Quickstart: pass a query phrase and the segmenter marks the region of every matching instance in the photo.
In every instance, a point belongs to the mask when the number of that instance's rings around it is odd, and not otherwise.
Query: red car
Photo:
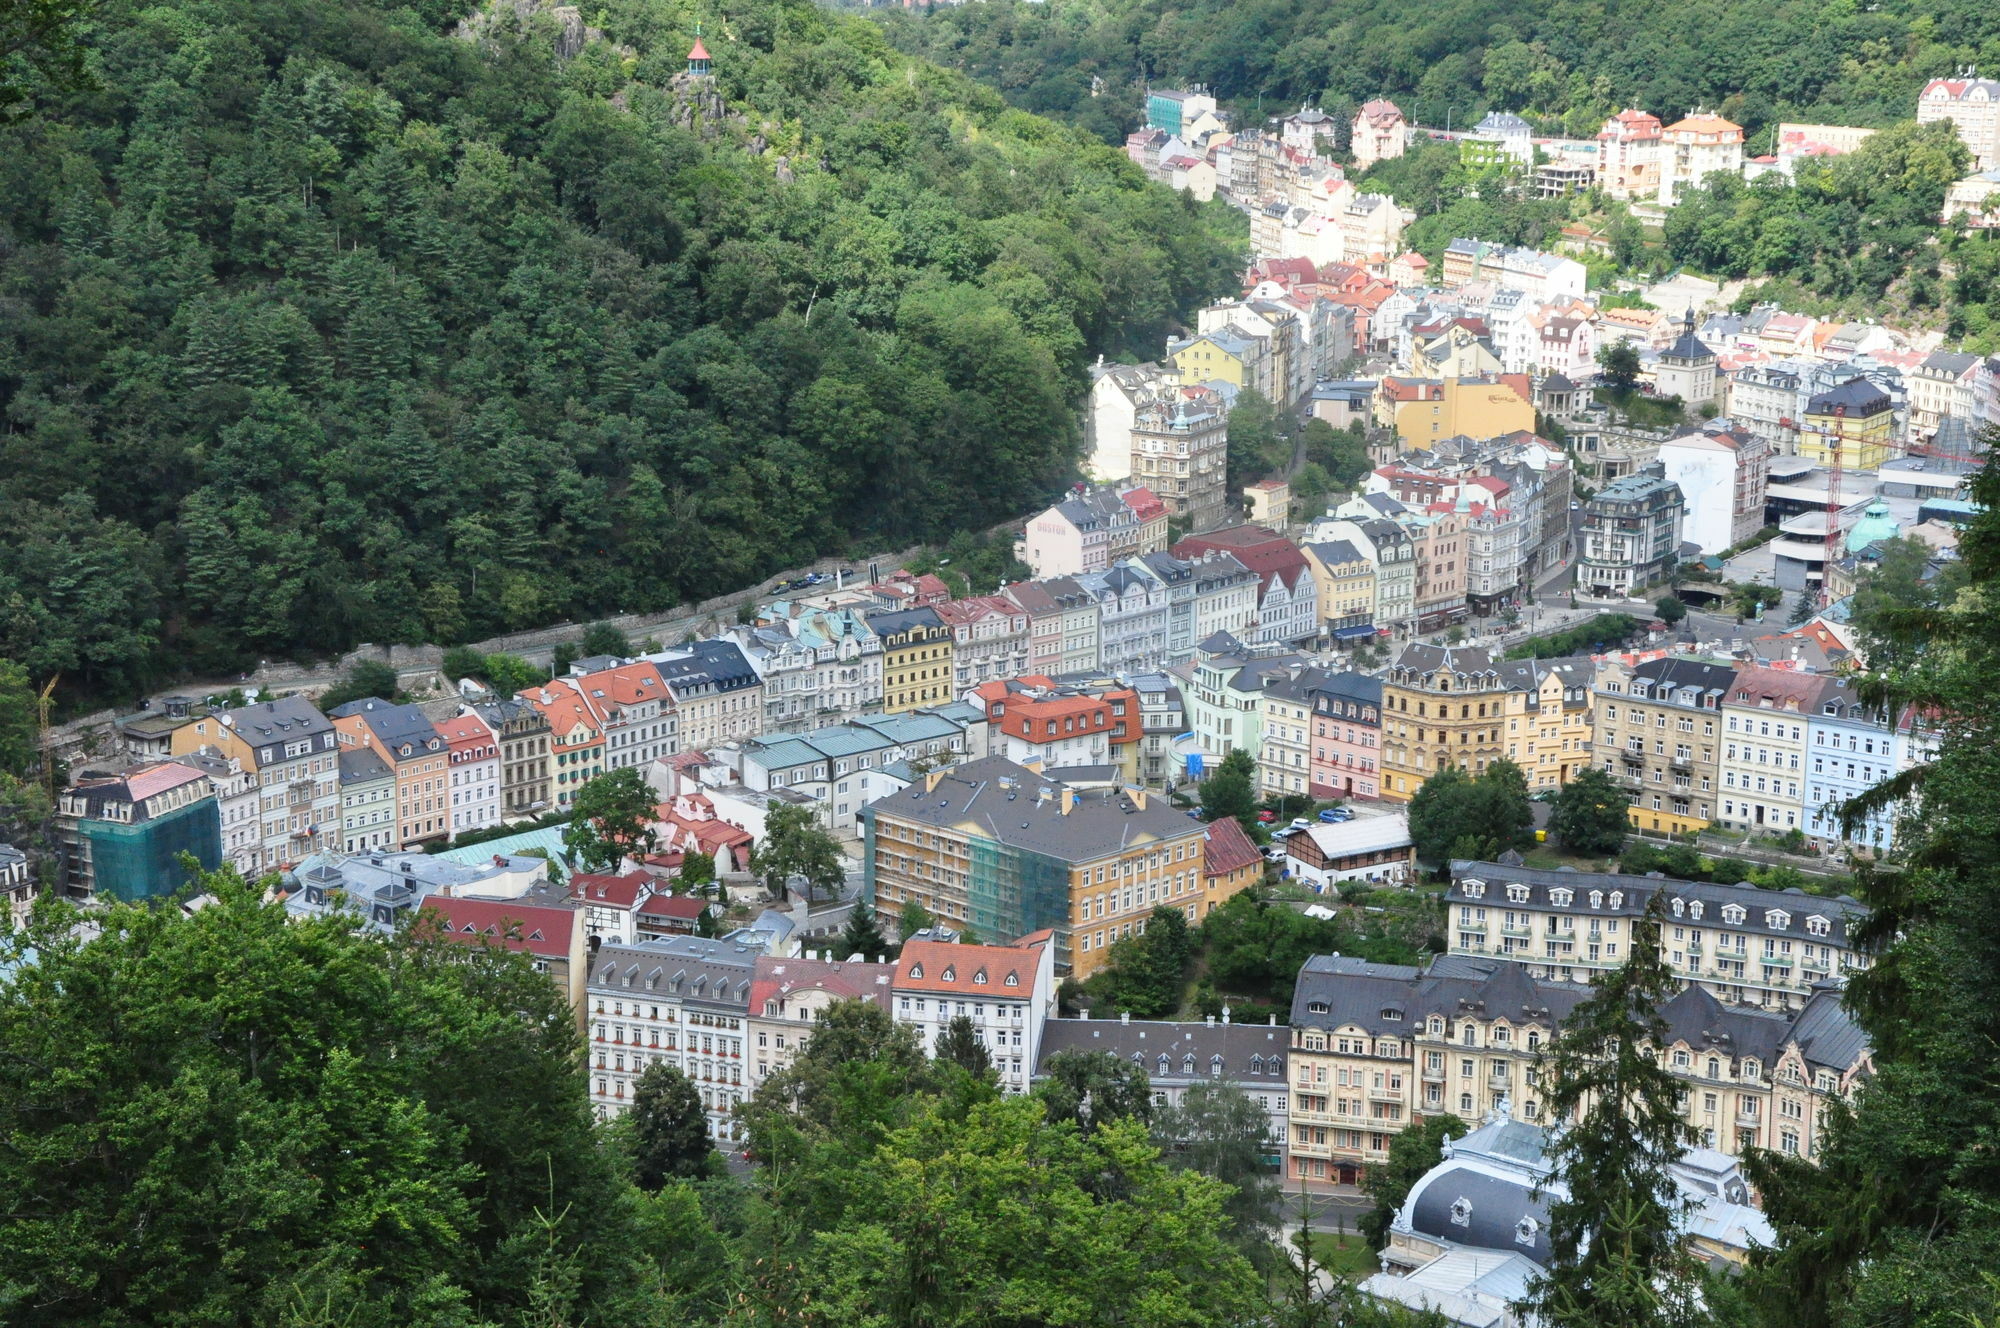
[[[1260,810],[1257,814],[1257,819],[1260,824],[1270,824],[1275,822],[1277,818],[1277,814],[1273,811],[1269,810]]]

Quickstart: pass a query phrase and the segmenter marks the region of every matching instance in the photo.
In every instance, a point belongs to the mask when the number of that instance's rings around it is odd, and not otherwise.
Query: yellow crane
[[[38,727],[38,741],[41,751],[42,770],[44,782],[52,805],[56,796],[55,779],[55,763],[52,746],[50,716],[53,703],[53,693],[60,680],[60,673],[51,677],[37,697]]]

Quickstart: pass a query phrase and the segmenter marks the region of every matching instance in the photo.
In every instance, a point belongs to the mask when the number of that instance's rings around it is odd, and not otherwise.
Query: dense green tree
[[[1392,1138],[1386,1164],[1369,1167],[1361,1188],[1373,1202],[1373,1207],[1359,1216],[1356,1229],[1378,1250],[1387,1245],[1389,1226],[1419,1179],[1441,1160],[1444,1141],[1464,1137],[1469,1129],[1456,1115],[1444,1114],[1416,1118]]]
[[[427,923],[390,937],[356,930],[345,917],[298,921],[224,871],[191,882],[217,902],[197,912],[119,905],[97,914],[87,940],[73,911],[52,903],[31,931],[0,939],[0,1136],[0,1190],[12,1197],[0,1264],[10,1323],[111,1326],[171,1320],[236,1325],[279,1321],[329,1297],[345,1321],[368,1324],[509,1322],[525,1310],[531,1245],[565,1257],[589,1249],[570,1290],[573,1306],[596,1323],[637,1323],[626,1300],[638,1235],[609,1157],[594,1140],[569,1001],[519,953],[443,939]]]
[[[1114,942],[1107,967],[1092,979],[1091,988],[1117,1008],[1142,1018],[1172,1017],[1180,1008],[1187,966],[1195,949],[1185,915],[1177,908],[1159,904],[1149,915],[1144,932]]]
[[[991,1057],[980,1035],[967,1015],[956,1015],[948,1022],[938,1037],[934,1052],[937,1059],[955,1064],[974,1076],[984,1075],[991,1067]]]
[[[715,897],[720,901],[725,894],[718,884],[715,856],[695,849],[684,850],[678,873],[675,878],[676,884],[683,893],[701,898]]]
[[[802,878],[807,899],[833,896],[845,880],[845,865],[837,844],[821,825],[812,807],[782,805],[772,808],[766,820],[764,836],[753,846],[751,869],[762,878],[765,888],[780,899],[787,898],[792,878]]]
[[[1232,748],[1199,786],[1202,806],[1207,820],[1214,821],[1233,817],[1248,830],[1256,827],[1255,762],[1245,750]]]
[[[899,941],[908,941],[914,934],[937,926],[937,920],[917,901],[904,901],[897,917]]]
[[[454,641],[695,601],[825,554],[959,539],[1043,502],[1065,482],[1077,446],[1074,406],[1094,354],[1147,357],[1196,304],[1232,287],[1240,264],[1241,217],[1223,203],[1198,211],[1142,178],[1121,152],[1020,113],[966,79],[896,54],[872,25],[792,0],[729,0],[712,89],[729,113],[699,113],[673,82],[690,39],[683,16],[623,2],[592,18],[606,37],[562,59],[558,24],[477,19],[476,41],[450,35],[466,9],[423,0],[402,18],[364,0],[329,0],[325,22],[301,26],[283,8],[106,2],[70,32],[97,86],[68,94],[11,44],[67,5],[15,6],[0,24],[0,87],[35,97],[34,115],[0,116],[0,294],[18,314],[0,327],[0,491],[11,517],[0,537],[0,651],[40,679],[61,672],[80,695],[126,692],[167,670],[236,670],[263,658],[336,655],[362,642]],[[1005,542],[967,575],[998,578]]]
[[[1658,599],[1655,604],[1656,616],[1670,627],[1682,621],[1687,615],[1687,607],[1677,596],[1669,595]]]
[[[1274,404],[1259,391],[1246,387],[1239,392],[1229,413],[1226,431],[1227,454],[1226,481],[1232,494],[1255,481],[1287,468],[1291,459],[1291,445],[1283,432],[1283,423]]]
[[[623,658],[631,654],[630,642],[624,633],[610,624],[601,622],[590,625],[581,639],[581,650],[585,656],[610,656]]]
[[[694,1083],[678,1068],[662,1060],[654,1060],[634,1083],[630,1111],[634,1180],[643,1189],[656,1192],[672,1178],[695,1179],[707,1174],[714,1149],[709,1137],[707,1114]]]
[[[1991,996],[2000,983],[1994,920],[2000,913],[2000,737],[1987,683],[2000,663],[2000,477],[1990,461],[1974,477],[1971,497],[1983,510],[1960,535],[1965,579],[1947,602],[1879,613],[1875,628],[1893,648],[1871,654],[1864,686],[1899,711],[1909,705],[1936,727],[1936,756],[1856,800],[1843,814],[1858,820],[1899,798],[1920,791],[1922,813],[1899,820],[1900,866],[1863,874],[1860,889],[1873,914],[1855,941],[1873,960],[1849,979],[1849,1001],[1870,1042],[1873,1073],[1851,1105],[1830,1108],[1816,1158],[1754,1153],[1749,1165],[1781,1244],[1756,1258],[1751,1282],[1767,1321],[1821,1328],[1888,1322],[1927,1328],[1994,1318],[1996,1295],[1990,1279],[2000,1242],[1984,1215],[2000,1197],[2000,1177],[1988,1144],[2000,1127],[2000,1097],[1981,1049],[2000,1034],[2000,1012]]]
[[[573,800],[571,819],[562,831],[565,853],[578,871],[592,873],[615,871],[627,857],[636,858],[653,852],[657,845],[657,797],[637,768],[625,767],[590,779],[579,788]]]
[[[856,901],[835,943],[836,956],[843,958],[853,955],[861,955],[865,960],[874,961],[891,956],[892,948],[882,932],[874,911],[863,901]]]
[[[324,692],[315,700],[322,710],[329,710],[353,701],[372,698],[393,702],[400,692],[400,680],[395,669],[383,661],[365,659],[356,662],[341,681]]]
[[[1120,1120],[1151,1121],[1154,1108],[1150,1083],[1144,1069],[1110,1052],[1082,1052],[1065,1050],[1047,1056],[1041,1069],[1043,1081],[1033,1090],[1051,1122],[1069,1121],[1086,1134]]]
[[[1631,802],[1625,790],[1604,770],[1594,765],[1585,767],[1561,789],[1551,811],[1549,828],[1554,838],[1571,854],[1608,855],[1618,852],[1629,830],[1628,808]]]
[[[1239,1246],[1261,1264],[1268,1261],[1269,1244],[1279,1226],[1281,1193],[1277,1177],[1266,1167],[1266,1157],[1281,1150],[1281,1144],[1270,1138],[1270,1119],[1266,1110],[1233,1084],[1205,1081],[1190,1084],[1177,1102],[1155,1112],[1150,1130],[1169,1166],[1196,1171],[1232,1187],[1224,1207]]]
[[[17,776],[26,774],[39,765],[39,690],[34,686],[25,669],[13,661],[0,658],[0,772]]]
[[[1538,1060],[1539,1083],[1549,1117],[1568,1126],[1552,1134],[1545,1151],[1565,1190],[1549,1202],[1551,1260],[1531,1284],[1528,1304],[1549,1323],[1569,1328],[1639,1328],[1700,1323],[1697,1271],[1675,1225],[1685,1202],[1670,1169],[1697,1136],[1682,1116],[1682,1087],[1663,1061],[1669,1033],[1659,1011],[1679,987],[1660,950],[1666,891],[1656,891],[1632,929],[1624,962],[1600,976],[1590,996],[1575,1006]]]
[[[829,1202],[841,1212],[841,1225],[808,1238],[771,1281],[771,1306],[751,1312],[749,1321],[912,1328],[930,1324],[1063,1323],[1092,1328],[1123,1323],[1141,1305],[1147,1323],[1186,1328],[1254,1324],[1265,1303],[1259,1277],[1225,1239],[1227,1186],[1201,1175],[1166,1168],[1139,1121],[1111,1121],[1087,1132],[1049,1122],[1032,1099],[988,1099],[959,1112],[946,1100],[925,1097],[917,1103],[910,1123],[886,1136],[870,1164],[828,1173]]]
[[[1447,766],[1426,778],[1411,798],[1408,811],[1412,840],[1417,856],[1425,862],[1441,865],[1449,861],[1453,844],[1466,830],[1468,820],[1467,807],[1475,791],[1474,780],[1459,766]]]
[[[1640,366],[1637,350],[1628,342],[1621,340],[1602,347],[1598,351],[1597,360],[1603,385],[1616,397],[1628,396],[1636,387]]]

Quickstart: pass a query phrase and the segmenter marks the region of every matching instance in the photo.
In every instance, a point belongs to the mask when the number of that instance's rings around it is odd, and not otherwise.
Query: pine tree
[[[991,1056],[967,1015],[956,1015],[948,1022],[938,1038],[935,1050],[936,1059],[953,1063],[975,1075],[984,1075],[991,1068]]]
[[[858,954],[869,960],[878,960],[888,956],[891,947],[881,931],[874,913],[865,902],[857,902],[839,936],[836,946],[840,958]]]
[[[1598,978],[1593,994],[1575,1008],[1538,1063],[1552,1130],[1548,1151],[1554,1174],[1568,1192],[1549,1203],[1551,1262],[1531,1285],[1526,1305],[1554,1328],[1671,1328],[1696,1322],[1697,1270],[1681,1245],[1675,1222],[1684,1204],[1669,1168],[1695,1136],[1681,1115],[1681,1089],[1660,1058],[1668,1031],[1657,1009],[1675,993],[1677,984],[1659,949],[1666,891],[1656,891],[1644,915],[1635,923],[1626,962]]]

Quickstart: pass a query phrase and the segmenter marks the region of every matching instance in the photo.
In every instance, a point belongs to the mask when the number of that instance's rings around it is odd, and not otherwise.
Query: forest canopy
[[[340,0],[108,0],[79,32],[91,79],[78,91],[29,86],[30,104],[0,130],[0,464],[0,654],[104,693],[162,675],[375,641],[462,641],[554,620],[666,608],[822,555],[938,537],[1013,517],[1071,473],[1077,439],[1072,406],[1089,355],[1152,352],[1178,315],[1231,284],[1238,258],[1188,204],[1075,132],[1009,109],[996,94],[894,52],[873,25],[795,0],[736,0],[700,13],[667,0],[616,0],[589,15],[604,35],[572,54],[556,19],[483,16],[474,36],[455,36],[461,5]],[[719,104],[683,76],[696,17],[704,19]]]

